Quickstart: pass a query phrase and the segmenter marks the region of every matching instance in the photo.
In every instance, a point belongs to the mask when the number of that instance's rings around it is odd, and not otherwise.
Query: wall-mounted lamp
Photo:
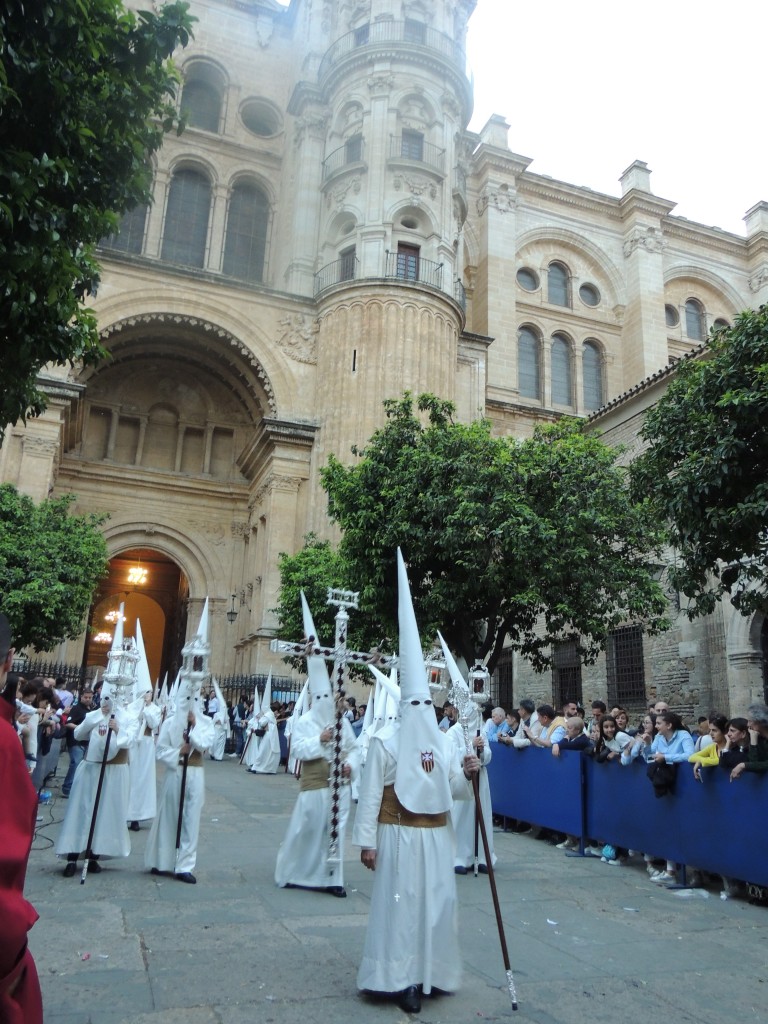
[[[231,608],[227,611],[226,616],[229,624],[233,624],[237,617],[238,613],[237,609],[235,607],[235,599],[236,595],[233,593],[231,597]]]

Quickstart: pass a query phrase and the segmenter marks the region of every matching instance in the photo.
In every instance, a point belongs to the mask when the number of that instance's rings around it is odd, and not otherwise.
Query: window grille
[[[555,708],[560,709],[566,701],[576,701],[581,705],[583,700],[582,691],[582,667],[575,641],[566,641],[555,645],[553,651],[553,700]]]
[[[423,161],[424,155],[424,137],[422,133],[416,131],[404,129],[402,133],[401,146],[401,157],[418,161]]]
[[[494,704],[508,710],[516,707],[513,690],[513,674],[514,652],[510,647],[502,651],[492,678],[491,689],[491,699]]]
[[[219,128],[221,107],[221,99],[217,90],[208,82],[196,78],[185,83],[182,94],[181,105],[182,114],[186,116],[188,125],[212,132],[218,132]]]
[[[569,275],[565,265],[556,262],[549,264],[548,273],[548,293],[547,300],[549,303],[561,306],[570,306],[569,287]]]
[[[695,299],[688,299],[685,304],[686,333],[689,339],[697,341],[703,341],[705,337],[705,324],[704,309],[701,303]]]
[[[108,236],[101,243],[104,247],[123,252],[137,254],[142,253],[148,207],[144,204],[138,206],[124,214],[120,221],[117,232]]]
[[[612,704],[626,704],[645,701],[645,679],[642,634],[640,625],[630,625],[615,630],[609,635],[606,652],[608,701]]]

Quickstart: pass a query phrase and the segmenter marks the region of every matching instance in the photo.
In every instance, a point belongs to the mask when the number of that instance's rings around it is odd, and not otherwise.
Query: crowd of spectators
[[[488,741],[518,749],[531,746],[549,748],[554,758],[573,752],[593,758],[596,763],[615,761],[628,765],[638,760],[645,761],[648,776],[659,798],[672,791],[677,771],[689,763],[695,779],[702,781],[707,770],[725,770],[733,783],[746,772],[768,772],[768,705],[756,704],[749,707],[745,717],[738,716],[730,719],[716,711],[699,718],[695,725],[687,726],[665,701],[652,702],[642,719],[633,726],[626,708],[615,706],[609,710],[603,700],[592,701],[589,718],[577,701],[565,700],[559,713],[549,704],[534,705],[533,701],[523,698],[514,712],[506,713],[502,707],[487,707],[486,737]],[[642,855],[651,879],[659,883],[674,883],[680,878],[682,866],[670,861],[661,861],[652,854],[618,848],[597,837],[585,837],[582,845],[577,838],[521,822],[512,822],[512,830],[520,832],[529,832],[537,838],[548,840],[562,849],[575,850],[579,848],[613,866],[627,864],[634,855]],[[722,891],[725,896],[732,895],[740,886],[734,879],[722,878]],[[693,867],[688,867],[688,882],[692,885],[702,884],[704,874]]]

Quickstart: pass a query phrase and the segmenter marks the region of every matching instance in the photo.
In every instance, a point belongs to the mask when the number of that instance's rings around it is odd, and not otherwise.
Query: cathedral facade
[[[91,635],[61,646],[60,658],[96,664],[102,656],[91,638],[121,594],[142,603],[141,623],[154,616],[154,672],[164,669],[207,594],[211,601],[213,660],[222,674],[260,672],[277,663],[269,652],[279,588],[278,556],[298,549],[308,531],[332,537],[318,474],[331,452],[344,461],[383,423],[383,400],[428,390],[455,402],[461,420],[487,416],[497,432],[522,436],[561,413],[586,416],[608,406],[700,344],[712,326],[730,322],[739,310],[768,301],[768,204],[758,203],[746,216],[746,238],[674,217],[674,203],[653,195],[649,168],[638,159],[620,175],[620,196],[608,196],[531,172],[502,118],[493,116],[479,133],[469,132],[473,92],[464,52],[474,0],[265,0],[192,0],[196,38],[177,57],[187,129],[167,139],[153,162],[153,203],[124,217],[119,233],[101,243],[102,281],[93,302],[109,359],[84,371],[51,370],[46,382],[51,404],[44,417],[10,429],[0,456],[0,477],[36,497],[73,492],[78,511],[108,511],[105,532],[113,565],[92,612]],[[126,573],[144,569],[144,582],[128,584]]]

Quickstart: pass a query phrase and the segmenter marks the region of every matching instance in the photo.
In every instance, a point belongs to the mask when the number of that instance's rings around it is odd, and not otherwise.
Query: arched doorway
[[[124,632],[127,637],[135,634],[137,618],[140,622],[152,679],[175,678],[185,637],[189,583],[179,566],[163,553],[149,548],[134,548],[121,553],[110,560],[108,574],[100,584],[91,609],[90,626],[84,653],[84,665],[105,667],[120,604],[124,605]]]

